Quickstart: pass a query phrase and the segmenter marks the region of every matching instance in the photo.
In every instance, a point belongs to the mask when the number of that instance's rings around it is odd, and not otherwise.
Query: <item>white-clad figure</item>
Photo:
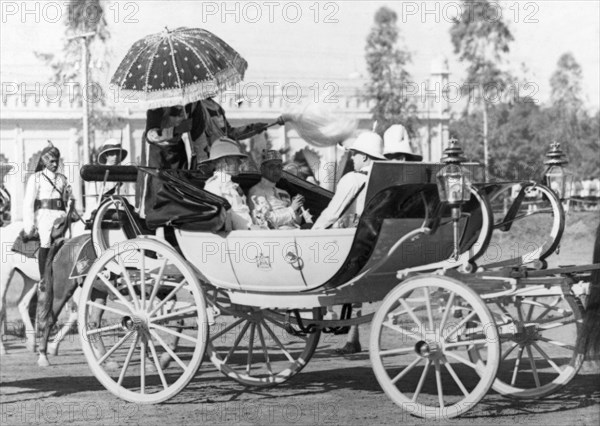
[[[233,140],[226,137],[221,137],[214,142],[211,148],[209,158],[200,162],[200,164],[213,163],[215,170],[211,178],[206,181],[204,188],[207,191],[224,198],[230,203],[231,209],[227,211],[227,215],[226,230],[246,230],[252,228],[253,223],[244,193],[238,184],[232,181],[232,177],[238,174],[242,158],[248,157],[241,152],[238,144]]]
[[[354,167],[354,171],[346,174],[340,179],[334,195],[329,204],[316,221],[311,229],[319,229],[352,227],[356,225],[356,219],[360,217],[364,208],[366,193],[366,187],[374,160],[387,160],[382,154],[383,140],[378,134],[369,131],[360,134],[349,149]]]
[[[65,176],[57,171],[60,159],[60,152],[49,140],[49,145],[43,149],[34,174],[29,177],[26,188],[23,204],[23,229],[24,233],[31,236],[37,230],[40,240],[40,246],[38,258],[40,277],[44,277],[46,260],[52,243],[52,232],[56,220],[63,218],[67,215],[67,204],[71,196],[71,189]]]

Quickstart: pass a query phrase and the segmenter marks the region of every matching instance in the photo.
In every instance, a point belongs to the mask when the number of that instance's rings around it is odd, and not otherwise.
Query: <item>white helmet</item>
[[[424,158],[422,156],[414,153],[410,144],[409,136],[404,126],[397,124],[389,127],[384,134],[384,146],[383,155],[403,154],[408,161],[420,161]]]
[[[358,135],[358,136],[352,145],[348,150],[360,152],[367,155],[373,158],[383,160],[387,159],[382,155],[383,145],[383,141],[381,137],[377,134],[371,131],[367,131]]]

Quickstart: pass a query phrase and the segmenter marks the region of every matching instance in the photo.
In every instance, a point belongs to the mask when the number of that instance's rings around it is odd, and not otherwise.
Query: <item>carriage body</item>
[[[202,178],[183,179],[150,171],[155,176],[165,178],[171,190],[200,202],[212,221],[207,231],[188,224],[163,232],[148,231],[118,197],[108,200],[100,207],[92,229],[92,242],[98,258],[88,273],[83,292],[90,298],[95,288],[107,291],[117,305],[111,310],[87,301],[89,309],[105,309],[115,316],[114,325],[87,329],[85,308],[79,315],[84,351],[97,378],[116,395],[133,402],[158,403],[176,395],[194,375],[205,353],[222,373],[248,386],[269,386],[286,381],[304,367],[315,350],[321,333],[373,320],[370,349],[375,375],[387,394],[396,403],[422,417],[453,417],[466,411],[483,397],[490,387],[510,396],[537,397],[550,393],[574,377],[583,357],[573,345],[568,345],[569,354],[557,368],[558,374],[547,383],[539,383],[523,389],[515,380],[496,379],[500,364],[516,346],[522,351],[539,342],[546,330],[573,324],[576,336],[582,314],[570,291],[571,277],[529,276],[524,264],[545,269],[545,260],[558,246],[565,225],[562,205],[551,190],[534,182],[485,183],[480,165],[468,165],[474,178],[470,201],[464,204],[457,223],[459,255],[453,258],[454,238],[450,209],[440,201],[434,179],[442,164],[375,162],[367,187],[365,209],[356,228],[321,230],[278,230],[214,231],[222,227],[227,203],[202,191]],[[506,231],[523,216],[521,203],[530,190],[541,191],[550,218],[548,232],[541,243],[517,257],[497,262],[479,262],[494,233]],[[315,217],[325,208],[333,194],[286,173],[280,185],[292,195],[304,194],[306,206]],[[411,405],[420,393],[430,367],[438,381],[444,365],[458,388],[457,395],[442,395],[440,381],[432,400]],[[137,338],[123,358],[128,366],[139,346],[139,380],[124,385],[127,366],[113,374],[104,365],[134,334]],[[99,356],[85,338],[109,330],[119,330],[118,347],[112,354]],[[459,348],[465,351],[458,363],[475,371],[477,379],[473,385],[461,382],[449,361]],[[425,366],[412,392],[398,391],[397,381],[422,360]],[[162,355],[175,359],[182,372],[172,384],[163,373],[157,347],[164,348]],[[352,303],[383,302],[376,314],[351,318]],[[398,375],[389,373],[385,360],[403,355],[417,356]],[[490,205],[518,186],[518,194],[502,215],[496,215]],[[167,335],[189,342],[183,358],[164,341]],[[156,365],[156,393],[147,392],[149,380],[143,371],[149,363]],[[244,174],[235,178],[245,191],[260,179],[259,174]],[[118,221],[130,225],[108,230],[105,216],[116,209]],[[326,307],[343,306],[341,319],[323,319]],[[532,319],[534,308],[551,313],[549,321]],[[404,348],[384,349],[389,342],[401,342]],[[214,331],[218,318],[231,318]],[[383,337],[391,329],[402,337]],[[529,308],[522,319],[521,303]],[[150,351],[153,361],[144,360]],[[505,343],[512,345],[503,353]]]

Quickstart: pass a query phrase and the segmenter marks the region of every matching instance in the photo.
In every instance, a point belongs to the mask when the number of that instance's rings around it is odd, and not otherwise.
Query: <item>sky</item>
[[[452,16],[456,15],[458,1],[320,1],[259,1],[253,2],[124,0],[107,2],[107,19],[111,36],[109,43],[109,74],[113,72],[131,44],[145,35],[161,31],[166,25],[171,29],[184,26],[205,28],[220,36],[245,57],[250,64],[244,81],[300,82],[307,86],[314,84],[322,89],[328,81],[338,85],[361,85],[366,76],[364,55],[365,41],[371,27],[376,10],[384,4],[397,12],[402,44],[412,53],[412,62],[409,68],[413,81],[419,85],[429,77],[432,61],[444,57],[448,59],[451,82],[462,83],[465,65],[458,62],[453,52],[449,34]],[[505,66],[532,84],[525,92],[542,103],[547,102],[550,93],[549,80],[559,58],[564,52],[572,52],[583,69],[583,91],[586,107],[596,111],[600,105],[600,2],[596,0],[578,1],[501,1],[490,10],[490,19],[495,19],[499,12],[507,22],[515,38]],[[63,1],[28,1],[25,9],[24,2],[0,0],[2,13],[0,29],[0,75],[2,82],[48,82],[49,70],[35,58],[34,52],[57,52],[64,42],[64,26],[59,18],[68,19],[69,13]]]

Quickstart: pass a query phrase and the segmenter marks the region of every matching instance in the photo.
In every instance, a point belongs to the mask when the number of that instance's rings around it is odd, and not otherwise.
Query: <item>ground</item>
[[[283,385],[266,389],[249,389],[230,380],[215,371],[210,361],[205,361],[190,385],[175,398],[165,403],[152,406],[126,403],[110,394],[92,375],[81,351],[77,334],[69,335],[61,348],[60,356],[51,358],[53,366],[44,370],[36,366],[36,355],[26,351],[23,340],[15,336],[4,337],[10,354],[2,357],[0,363],[0,424],[70,423],[75,424],[291,424],[361,424],[421,424],[433,422],[419,419],[402,412],[382,391],[373,374],[368,356],[369,326],[361,326],[361,340],[364,352],[341,358],[333,350],[344,342],[344,336],[323,335],[316,353],[306,368],[297,376]],[[582,424],[597,425],[600,421],[600,367],[589,359],[572,382],[554,395],[540,400],[513,400],[505,398],[492,391],[473,409],[458,419],[444,420],[439,424]],[[570,215],[559,255],[551,257],[550,266],[590,263],[594,231],[600,217],[597,211]],[[522,233],[519,238],[507,237],[499,243],[509,246],[523,240]],[[9,311],[9,321],[16,320],[16,312],[13,305]],[[376,310],[379,304],[365,306],[366,313]],[[14,305],[14,296],[12,292],[8,301]],[[535,235],[537,229],[529,229]]]

